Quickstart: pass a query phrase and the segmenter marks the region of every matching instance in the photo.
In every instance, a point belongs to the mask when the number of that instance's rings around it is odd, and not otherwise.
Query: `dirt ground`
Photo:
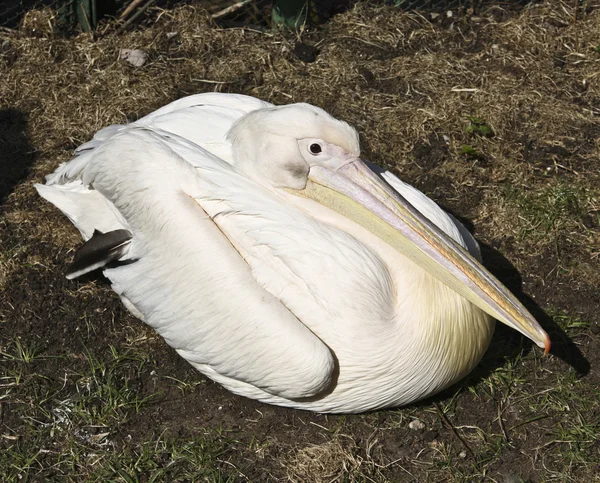
[[[49,11],[31,11],[17,31],[0,31],[0,481],[6,481],[444,481],[600,481],[600,163],[600,4],[588,0],[575,13],[573,1],[554,1],[517,9],[494,7],[472,14],[433,17],[388,7],[359,6],[298,37],[245,28],[218,29],[202,10],[187,7],[155,12],[144,28],[119,36],[65,38],[53,30]],[[134,120],[183,95],[216,90],[253,95],[275,103],[310,102],[357,126],[365,158],[391,169],[464,221],[482,244],[485,264],[522,300],[551,335],[554,349],[548,358],[513,331],[499,327],[487,355],[471,377],[434,398],[406,408],[349,416],[329,416],[273,407],[233,395],[198,374],[155,334],[127,312],[102,278],[67,281],[63,274],[81,240],[67,219],[38,197],[32,185],[72,156],[73,150],[106,125]],[[137,48],[148,52],[149,61],[139,69],[119,59],[119,48]],[[421,430],[408,427],[414,419],[423,423]]]

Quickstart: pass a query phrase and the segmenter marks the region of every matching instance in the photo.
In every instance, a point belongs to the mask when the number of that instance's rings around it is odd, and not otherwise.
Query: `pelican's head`
[[[295,104],[253,111],[235,122],[228,135],[233,147],[233,157],[236,167],[247,176],[272,188],[285,190],[294,195],[313,199],[359,224],[409,258],[439,280],[495,318],[522,333],[548,352],[550,348],[550,338],[527,310],[510,291],[465,250],[427,219],[382,179],[370,170],[361,159],[357,132],[347,123],[337,120],[321,109],[307,104]]]
[[[234,164],[245,175],[261,183],[280,188],[303,189],[307,185],[310,169],[314,166],[325,166],[348,159],[357,159],[360,154],[359,139],[356,130],[347,123],[337,120],[320,108],[302,103],[257,110],[251,112],[237,121],[229,131],[228,138],[232,142]]]

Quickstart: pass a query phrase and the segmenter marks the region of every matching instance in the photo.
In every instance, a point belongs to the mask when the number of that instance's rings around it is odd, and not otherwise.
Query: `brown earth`
[[[0,468],[6,468],[4,480],[57,481],[194,481],[198,480],[389,481],[491,480],[496,481],[593,481],[600,470],[600,337],[600,170],[598,162],[600,135],[600,11],[592,1],[574,17],[573,2],[547,2],[514,12],[495,7],[478,14],[430,21],[418,12],[405,13],[391,7],[359,7],[300,37],[309,52],[290,36],[247,29],[217,29],[202,11],[187,7],[154,13],[150,26],[121,36],[63,38],[52,30],[48,11],[31,11],[18,31],[0,31],[0,244],[0,389]],[[213,90],[250,94],[275,103],[310,102],[355,125],[360,131],[364,157],[391,169],[464,221],[481,241],[486,265],[517,294],[553,337],[553,355],[544,358],[515,332],[500,327],[483,362],[468,379],[432,399],[407,408],[354,416],[326,416],[268,406],[233,395],[196,373],[155,334],[126,312],[106,282],[97,277],[68,282],[62,275],[80,241],[75,228],[53,208],[39,198],[32,187],[103,126],[133,120],[181,96]],[[149,53],[149,62],[139,69],[117,59],[119,48],[140,48]],[[412,431],[407,423],[419,418],[426,429]],[[485,124],[494,135],[467,131]]]

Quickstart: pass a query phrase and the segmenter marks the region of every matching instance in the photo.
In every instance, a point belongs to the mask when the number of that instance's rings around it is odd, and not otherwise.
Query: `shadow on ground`
[[[17,109],[0,109],[0,158],[2,161],[0,164],[0,204],[2,204],[14,189],[27,175],[36,158],[35,152],[30,142],[27,132],[27,126],[28,120],[26,115],[21,111]]]
[[[590,371],[591,365],[578,347],[559,325],[530,297],[522,291],[522,277],[512,263],[497,250],[491,246],[479,241],[485,267],[512,292],[540,324],[548,334],[552,342],[551,354],[567,364],[575,371],[579,377],[585,377]],[[535,349],[532,342],[514,330],[497,321],[495,333],[489,348],[478,366],[468,376],[449,388],[414,405],[418,407],[425,407],[449,398],[459,389],[478,384],[482,380],[488,377],[508,360],[514,359],[523,352],[528,352]],[[461,223],[471,231],[473,230],[473,223],[459,216]]]
[[[550,353],[558,358],[573,368],[579,376],[586,376],[590,370],[590,364],[578,347],[558,324],[528,295],[522,291],[522,277],[516,268],[502,253],[492,246],[479,241],[483,263],[489,271],[511,291],[528,310],[549,335],[552,345]],[[515,331],[498,322],[496,332],[487,353],[481,365],[486,365],[491,354],[504,359],[514,357],[523,349],[529,350],[534,344],[530,341],[522,337]],[[474,230],[473,222],[452,213],[472,234]],[[479,377],[485,377],[502,363],[502,360],[497,360],[498,364],[493,364],[489,371]],[[446,212],[452,212],[445,207]],[[478,374],[478,369],[472,374]]]
[[[590,364],[578,347],[565,332],[549,315],[544,312],[534,300],[522,291],[522,279],[515,267],[497,250],[487,244],[480,244],[484,261],[490,270],[523,304],[546,331],[550,337],[552,344],[551,353],[570,366],[581,376],[587,375],[590,370]],[[491,349],[495,348],[493,340]],[[495,340],[500,338],[495,336]],[[527,342],[531,346],[531,342]]]

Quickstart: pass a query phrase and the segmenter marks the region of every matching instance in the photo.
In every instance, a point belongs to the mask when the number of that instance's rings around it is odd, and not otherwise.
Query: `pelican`
[[[198,370],[234,393],[272,404],[320,412],[351,413],[405,405],[437,393],[464,377],[477,365],[490,343],[496,319],[521,332],[548,353],[550,338],[517,299],[479,263],[479,246],[465,228],[427,197],[392,174],[362,161],[356,129],[309,104],[275,105],[248,96],[212,93],[182,98],[131,124],[108,126],[76,150],[75,158],[47,177],[46,185],[35,185],[40,195],[60,209],[86,239],[66,275],[71,279],[100,267],[129,311],[156,330],[167,343]]]

